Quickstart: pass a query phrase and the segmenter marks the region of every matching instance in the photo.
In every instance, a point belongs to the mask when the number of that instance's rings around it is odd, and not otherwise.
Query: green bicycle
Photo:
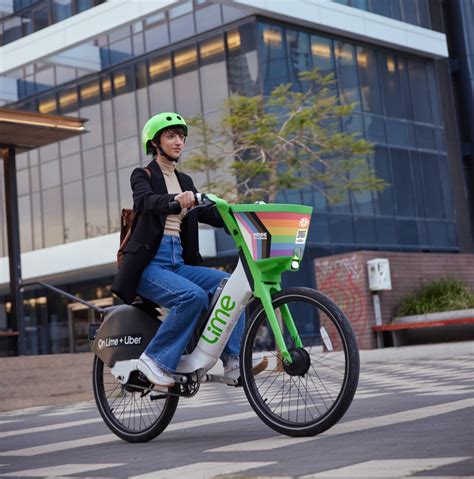
[[[176,385],[165,392],[155,387],[136,368],[138,358],[158,329],[160,322],[142,307],[123,305],[106,309],[104,320],[96,334],[93,346],[94,353],[93,384],[96,403],[105,422],[116,435],[130,442],[148,441],[164,431],[174,415],[180,398],[195,396],[202,382],[216,382],[243,387],[250,405],[263,422],[276,431],[291,436],[312,436],[323,432],[339,421],[350,406],[357,388],[359,373],[359,354],[355,337],[348,320],[332,300],[317,290],[305,287],[281,288],[281,273],[299,270],[310,225],[312,208],[307,206],[282,204],[253,204],[231,205],[214,195],[199,195],[199,208],[215,205],[239,251],[239,261],[232,275],[217,291],[205,319],[196,335],[196,345],[190,353],[182,356],[175,375]],[[208,372],[216,363],[238,319],[245,308],[250,311],[241,349],[239,380],[230,380]]]

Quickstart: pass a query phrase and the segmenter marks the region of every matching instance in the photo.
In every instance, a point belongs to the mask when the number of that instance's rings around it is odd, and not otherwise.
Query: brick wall
[[[402,296],[436,279],[443,277],[450,277],[464,280],[474,291],[474,254],[413,253],[360,251],[322,258],[315,260],[315,271],[318,289],[332,298],[344,311],[351,323],[356,335],[361,349],[371,349],[376,347],[376,338],[371,328],[375,323],[372,295],[368,288],[367,261],[376,258],[385,258],[389,260],[392,284],[392,291],[379,291],[383,322],[387,323],[391,321],[395,307]]]

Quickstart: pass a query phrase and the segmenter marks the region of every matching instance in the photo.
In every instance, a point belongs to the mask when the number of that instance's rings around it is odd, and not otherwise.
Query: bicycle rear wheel
[[[107,426],[119,437],[129,442],[144,442],[149,441],[159,435],[167,427],[174,415],[179,401],[179,397],[160,390],[151,389],[151,384],[140,376],[137,370],[133,372],[127,384],[123,385],[116,380],[102,360],[95,355],[93,365],[93,386],[94,396],[100,413]]]
[[[246,395],[256,414],[270,427],[278,432],[291,436],[313,436],[330,428],[344,415],[351,403],[357,388],[359,373],[359,355],[355,337],[348,321],[336,304],[320,292],[307,288],[290,288],[273,294],[272,303],[282,328],[286,345],[293,358],[292,365],[285,365],[277,348],[272,330],[262,306],[258,307],[250,317],[242,348],[241,376]],[[290,311],[302,342],[302,348],[292,338],[282,318],[282,311],[287,307]],[[252,365],[260,362],[266,357],[268,361],[268,367],[257,375],[252,372]]]

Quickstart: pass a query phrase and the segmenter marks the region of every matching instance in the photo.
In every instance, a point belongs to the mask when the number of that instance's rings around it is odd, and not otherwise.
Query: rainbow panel
[[[285,256],[293,256],[297,247],[304,249],[309,229],[311,215],[307,214],[291,212],[235,212],[234,215],[244,238],[254,260]]]

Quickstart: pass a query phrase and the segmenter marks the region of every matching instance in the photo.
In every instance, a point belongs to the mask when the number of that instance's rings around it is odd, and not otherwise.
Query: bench
[[[18,336],[19,334],[19,332],[17,331],[8,330],[10,331],[4,331],[0,330],[0,337],[11,337]]]
[[[372,330],[376,333],[381,336],[380,343],[383,348],[383,333],[388,332],[392,333],[392,337],[393,345],[396,346],[401,345],[401,335],[397,334],[398,333],[414,330],[433,328],[456,326],[466,326],[474,324],[474,316],[459,317],[442,319],[429,319],[429,315],[425,315],[425,319],[418,320],[408,319],[393,323],[373,326]],[[418,317],[422,318],[423,316]]]

